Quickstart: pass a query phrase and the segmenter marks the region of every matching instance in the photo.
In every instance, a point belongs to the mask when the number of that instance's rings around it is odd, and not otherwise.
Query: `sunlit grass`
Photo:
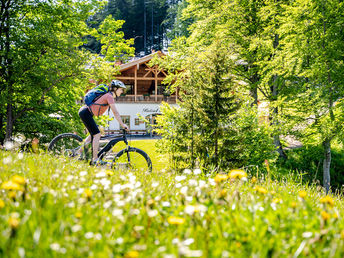
[[[271,181],[267,183],[261,178],[253,178],[242,171],[236,170],[223,175],[208,176],[199,170],[185,170],[183,174],[176,174],[172,172],[161,172],[145,173],[125,171],[113,171],[89,166],[83,162],[73,161],[67,158],[57,158],[46,155],[22,154],[0,151],[0,256],[9,257],[60,257],[208,257],[290,257],[295,256],[342,257],[344,253],[344,244],[343,201],[335,196],[326,196],[316,187],[305,187],[287,180],[280,182]]]
[[[157,140],[153,140],[149,139],[150,140],[129,140],[129,142],[130,146],[135,147],[141,149],[148,154],[152,161],[154,171],[160,171],[165,169],[166,171],[169,167],[168,160],[168,155],[159,153],[155,146]],[[125,143],[121,142],[114,146],[116,147],[113,149],[117,152],[122,149],[125,148]]]

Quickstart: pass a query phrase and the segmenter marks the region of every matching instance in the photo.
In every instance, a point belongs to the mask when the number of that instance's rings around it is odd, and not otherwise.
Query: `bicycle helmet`
[[[112,90],[114,88],[121,88],[126,89],[126,87],[122,81],[116,80],[112,80],[111,82],[111,86]]]

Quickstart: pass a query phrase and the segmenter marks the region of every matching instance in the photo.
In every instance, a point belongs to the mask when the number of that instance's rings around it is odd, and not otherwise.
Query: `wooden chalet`
[[[118,102],[140,103],[141,102],[160,103],[163,101],[167,102],[171,104],[175,104],[177,100],[177,94],[170,95],[166,89],[166,85],[162,85],[162,81],[166,78],[167,75],[164,70],[160,70],[156,67],[152,67],[148,64],[155,55],[163,56],[164,54],[159,51],[135,60],[125,64],[121,64],[119,69],[120,74],[115,76],[117,79],[122,81],[127,87],[126,93],[122,96],[117,99]]]

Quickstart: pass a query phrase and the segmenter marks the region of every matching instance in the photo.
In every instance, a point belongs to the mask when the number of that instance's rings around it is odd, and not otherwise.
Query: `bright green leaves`
[[[134,44],[134,39],[125,40],[123,31],[119,31],[122,27],[125,21],[121,20],[114,20],[110,14],[101,24],[97,30],[93,29],[92,34],[96,39],[100,41],[102,45],[101,50],[101,54],[105,56],[108,61],[116,61],[120,60],[124,61],[128,59],[129,57],[134,56],[135,49],[131,46]]]

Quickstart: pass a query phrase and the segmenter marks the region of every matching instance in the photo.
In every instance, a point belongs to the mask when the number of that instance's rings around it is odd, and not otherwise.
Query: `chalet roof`
[[[138,59],[132,61],[124,64],[120,65],[120,70],[118,71],[122,72],[131,68],[135,66],[137,66],[137,69],[139,69],[139,65],[150,61],[155,55],[159,55],[160,57],[166,55],[159,51],[150,54]]]

